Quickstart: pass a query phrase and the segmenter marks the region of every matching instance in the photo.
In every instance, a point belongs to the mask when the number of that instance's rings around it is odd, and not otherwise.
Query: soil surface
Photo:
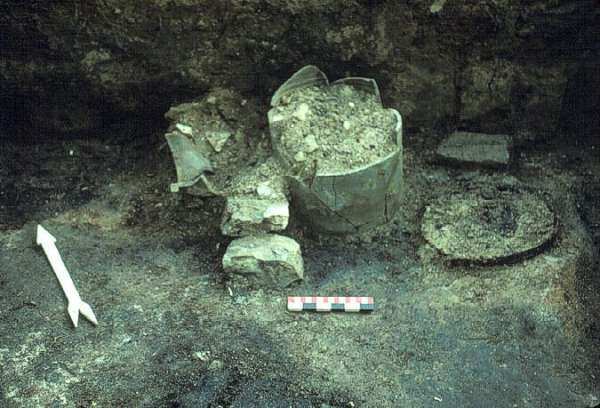
[[[2,142],[0,157],[0,405],[10,407],[53,406],[238,407],[588,407],[597,405],[599,392],[594,343],[599,330],[593,323],[595,282],[591,234],[577,214],[580,180],[592,180],[590,153],[578,150],[574,159],[553,151],[523,153],[513,175],[543,191],[561,220],[558,240],[542,254],[512,265],[451,266],[420,237],[420,218],[427,203],[463,189],[468,180],[484,181],[507,176],[450,170],[434,165],[430,137],[414,134],[404,152],[406,185],[402,208],[395,222],[363,236],[335,239],[314,236],[297,224],[286,232],[300,242],[305,260],[305,281],[284,291],[245,291],[229,285],[219,266],[228,240],[218,232],[222,202],[172,194],[167,187],[175,178],[174,166],[160,130],[151,136],[107,142],[106,136],[23,145]],[[38,222],[57,238],[57,245],[83,300],[91,305],[100,323],[96,328],[83,319],[74,330],[66,312],[66,301],[41,248],[35,244],[35,229]],[[373,295],[377,309],[371,314],[318,314],[286,312],[287,295]],[[591,206],[586,206],[585,219],[600,220]]]

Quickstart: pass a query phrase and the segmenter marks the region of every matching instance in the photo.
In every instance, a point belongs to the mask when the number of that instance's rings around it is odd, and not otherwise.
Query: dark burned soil
[[[444,169],[431,161],[425,135],[406,138],[404,204],[395,222],[366,236],[343,239],[313,237],[296,222],[286,233],[300,241],[305,259],[305,282],[284,291],[231,289],[219,266],[228,239],[219,234],[218,224],[222,203],[217,200],[199,200],[167,192],[176,173],[159,131],[144,138],[112,139],[89,137],[24,145],[2,142],[0,156],[0,405],[12,407],[46,406],[249,407],[588,407],[598,404],[598,384],[594,348],[598,333],[594,285],[597,279],[592,238],[599,218],[593,208],[594,158],[591,152],[522,152],[508,175]],[[427,202],[463,188],[467,182],[513,177],[539,191],[560,217],[559,235],[551,247],[531,258],[506,265],[450,265],[420,237],[420,218]],[[57,245],[84,301],[91,304],[100,322],[96,328],[83,319],[74,330],[66,312],[66,301],[41,248],[35,245],[35,227],[40,222],[57,238]],[[300,294],[374,296],[377,310],[370,314],[294,314],[286,311],[286,296]]]

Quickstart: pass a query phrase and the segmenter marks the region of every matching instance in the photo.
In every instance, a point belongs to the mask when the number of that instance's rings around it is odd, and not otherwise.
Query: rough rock
[[[254,159],[261,156],[262,148],[258,146],[259,138],[249,137],[254,131],[251,124],[258,120],[256,112],[247,104],[247,100],[234,90],[219,88],[214,88],[204,97],[194,101],[177,105],[170,108],[165,116],[171,123],[165,136],[173,156],[177,173],[177,182],[171,184],[171,189],[174,193],[184,187],[188,193],[203,196],[217,196],[223,194],[231,178],[238,174],[241,168],[245,167],[250,156]]]
[[[499,167],[508,165],[510,161],[511,139],[508,135],[496,135],[466,132],[454,132],[445,139],[440,145],[437,150],[438,157],[445,161],[454,163],[494,167]]]
[[[289,219],[289,204],[284,195],[279,195],[268,197],[240,196],[227,197],[221,227],[222,234],[230,236],[243,236],[261,232],[281,231],[287,227]]]
[[[231,242],[223,258],[223,270],[232,276],[234,282],[253,287],[263,287],[284,288],[295,282],[303,279],[303,261],[299,244],[290,238],[274,234],[261,234],[237,239]]]

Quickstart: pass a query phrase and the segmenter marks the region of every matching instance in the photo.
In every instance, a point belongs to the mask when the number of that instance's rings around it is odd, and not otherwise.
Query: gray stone
[[[305,137],[304,142],[305,146],[305,150],[309,153],[311,153],[319,149],[319,146],[314,135],[313,136],[312,134]]]
[[[243,236],[263,232],[279,231],[283,230],[287,227],[289,219],[289,204],[284,195],[271,195],[262,197],[246,196],[238,196],[228,197],[224,211],[221,226],[221,230],[224,235],[231,236]]]
[[[437,149],[437,153],[440,158],[445,161],[460,164],[467,164],[491,167],[500,167],[508,165],[510,161],[511,140],[510,136],[497,134],[487,134],[467,132],[454,132],[443,141]]]
[[[303,279],[303,261],[299,244],[291,238],[273,234],[261,234],[250,236],[237,239],[231,242],[223,258],[223,267],[225,272],[231,275],[235,283],[239,283],[245,286],[256,287],[263,287],[284,288],[297,281]]]

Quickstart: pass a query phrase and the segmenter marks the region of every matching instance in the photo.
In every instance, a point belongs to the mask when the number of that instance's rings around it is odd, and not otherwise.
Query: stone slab
[[[296,241],[288,237],[274,234],[260,234],[236,239],[230,243],[223,258],[223,270],[232,276],[234,283],[255,288],[265,287],[276,288],[284,288],[295,282],[303,279],[303,261],[300,246]]]
[[[456,164],[474,165],[488,167],[503,167],[509,164],[511,156],[511,147],[512,141],[510,136],[499,134],[488,134],[468,132],[454,132],[447,137],[440,145],[437,150],[438,159]]]

